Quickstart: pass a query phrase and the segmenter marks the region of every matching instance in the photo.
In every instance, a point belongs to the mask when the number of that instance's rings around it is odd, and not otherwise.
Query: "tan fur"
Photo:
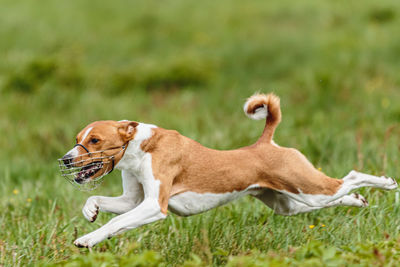
[[[188,191],[200,193],[223,193],[243,190],[252,185],[257,184],[262,188],[267,188],[275,190],[284,190],[292,193],[319,194],[332,195],[336,193],[342,183],[342,180],[332,179],[320,172],[298,151],[294,149],[278,147],[269,143],[259,142],[255,145],[235,150],[225,151],[220,151],[207,148],[196,142],[173,131],[155,128],[153,137],[141,145],[143,150],[152,154],[152,165],[155,178],[161,180],[160,203],[161,207],[166,211],[168,203],[167,199],[174,195]]]

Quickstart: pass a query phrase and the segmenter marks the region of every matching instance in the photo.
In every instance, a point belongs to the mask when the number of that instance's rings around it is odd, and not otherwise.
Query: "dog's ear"
[[[124,141],[127,142],[133,139],[136,131],[136,127],[138,126],[138,123],[133,121],[121,121],[119,126],[118,131]]]

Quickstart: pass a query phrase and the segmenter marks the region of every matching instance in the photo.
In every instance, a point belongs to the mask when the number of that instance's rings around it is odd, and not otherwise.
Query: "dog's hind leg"
[[[379,177],[363,173],[357,172],[353,170],[346,176],[343,179],[344,182],[342,188],[338,191],[342,190],[344,192],[363,187],[373,187],[388,190],[396,189],[398,186],[396,180],[392,178],[384,176]]]
[[[347,195],[353,190],[363,187],[373,187],[387,190],[391,190],[397,188],[397,182],[393,178],[381,177],[361,173],[354,171],[352,171],[341,180],[330,178],[324,178],[326,182],[339,181],[342,183],[327,195],[322,189],[321,191],[321,183],[314,184],[315,179],[309,180],[309,184],[307,184],[307,193],[300,188],[297,187],[298,193],[289,192],[282,190],[276,190],[286,195],[296,201],[311,207],[326,207]]]
[[[345,206],[364,207],[368,206],[368,202],[364,197],[359,194],[355,193],[348,195],[346,195],[323,206],[309,206],[301,202],[295,200],[289,196],[283,193],[268,189],[266,189],[260,194],[254,196],[265,204],[272,209],[273,209],[276,214],[285,215],[293,215],[301,213],[311,212],[311,211],[323,208],[341,206]]]
[[[363,187],[372,187],[390,190],[397,188],[397,183],[393,178],[379,177],[358,172],[352,171],[342,179],[336,179],[329,177],[314,167],[299,150],[278,147],[274,150],[275,155],[274,168],[265,171],[265,175],[261,178],[259,183],[261,187],[272,189],[282,193],[294,200],[311,207],[325,207],[332,202],[341,198],[347,195],[353,190]]]

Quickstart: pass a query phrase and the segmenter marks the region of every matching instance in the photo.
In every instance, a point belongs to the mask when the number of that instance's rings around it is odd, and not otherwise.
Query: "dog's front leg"
[[[127,212],[135,208],[141,203],[143,199],[143,195],[139,195],[135,197],[131,196],[123,195],[122,196],[116,197],[92,196],[88,198],[82,210],[83,215],[88,221],[93,222],[95,221],[98,215],[99,211],[105,212],[109,212],[117,214],[122,214]]]
[[[92,247],[98,243],[106,239],[130,229],[133,229],[146,224],[165,218],[167,216],[161,212],[161,209],[157,199],[153,198],[146,198],[141,204],[134,209],[116,217],[111,220],[106,224],[100,228],[84,236],[77,239],[74,244],[79,247]]]
[[[118,216],[112,219],[106,224],[100,228],[76,240],[74,244],[79,247],[91,247],[104,240],[127,230],[136,228],[143,225],[165,218],[167,214],[168,200],[172,183],[172,179],[166,179],[163,174],[158,175],[159,180],[154,178],[151,162],[151,156],[147,156],[143,162],[142,168],[143,172],[138,181],[142,185],[144,197],[144,200],[134,209]]]
[[[137,181],[136,177],[131,174],[127,172],[123,171],[122,175],[123,195],[116,197],[90,196],[87,200],[82,210],[83,215],[88,221],[93,222],[96,220],[99,211],[105,212],[109,212],[117,214],[122,214],[134,209],[136,207],[143,201],[144,197],[143,186]]]

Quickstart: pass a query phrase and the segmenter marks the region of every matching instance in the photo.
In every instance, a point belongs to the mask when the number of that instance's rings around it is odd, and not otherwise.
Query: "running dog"
[[[104,240],[131,229],[166,218],[168,209],[172,212],[182,216],[188,216],[206,211],[247,195],[256,197],[277,213],[283,215],[292,215],[335,206],[347,206],[364,207],[369,204],[362,195],[350,191],[362,187],[374,187],[389,190],[397,188],[397,182],[391,178],[368,175],[353,170],[342,179],[331,178],[318,170],[297,149],[281,147],[273,142],[274,132],[281,120],[280,99],[273,94],[256,94],[249,98],[244,106],[244,111],[247,116],[254,120],[267,119],[263,134],[255,144],[234,150],[222,151],[207,148],[173,130],[167,130],[153,125],[129,121],[97,121],[90,124],[77,135],[75,147],[60,160],[64,170],[70,171],[69,175],[75,184],[88,184],[101,178],[115,168],[122,171],[123,195],[116,197],[90,196],[83,208],[83,215],[91,222],[95,221],[99,211],[119,214],[102,227],[77,239],[74,244],[79,247],[91,247]]]

